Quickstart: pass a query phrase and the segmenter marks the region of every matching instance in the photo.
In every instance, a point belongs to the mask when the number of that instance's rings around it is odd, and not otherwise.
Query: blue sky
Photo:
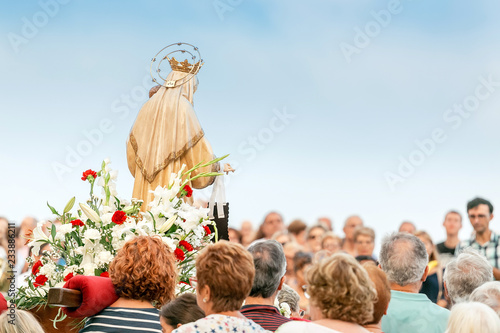
[[[133,181],[126,164],[126,137],[145,98],[142,93],[152,85],[147,71],[152,56],[164,46],[181,40],[198,46],[206,63],[198,75],[200,85],[194,97],[196,112],[216,155],[231,154],[228,159],[239,171],[226,180],[231,225],[237,227],[245,218],[258,225],[267,211],[278,210],[287,222],[300,217],[312,225],[319,216],[331,216],[339,233],[346,216],[357,213],[381,235],[395,229],[403,219],[411,220],[439,241],[445,236],[440,224],[447,209],[457,209],[463,213],[466,201],[478,195],[490,199],[494,205],[500,205],[498,143],[500,114],[499,23],[496,17],[500,4],[488,1],[401,1],[398,6],[394,1],[189,1],[50,1],[1,2],[0,7],[0,85],[2,186],[0,214],[19,222],[25,215],[49,218],[46,201],[61,208],[72,195],[84,202],[88,189],[80,179],[81,171],[96,167],[108,156],[119,171],[118,191],[122,197],[130,198]],[[437,128],[440,140],[424,152],[416,142],[429,142]],[[470,103],[471,111],[453,112],[454,104]],[[273,131],[276,114],[291,114]],[[401,176],[397,168],[409,162],[413,171]],[[354,47],[358,50],[346,58],[341,45]],[[467,220],[460,236],[466,238],[471,229]],[[392,187],[387,180],[389,174],[401,178]],[[77,157],[71,155],[80,146],[88,149]],[[492,228],[500,230],[494,218]],[[207,197],[208,191],[196,194]]]

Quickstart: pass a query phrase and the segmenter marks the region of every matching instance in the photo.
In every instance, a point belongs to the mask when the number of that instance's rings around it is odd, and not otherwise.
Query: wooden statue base
[[[78,323],[78,319],[68,317],[63,321],[56,324],[57,329],[54,328],[52,320],[58,315],[59,307],[42,306],[37,308],[31,309],[30,311],[37,319],[40,323],[46,333],[76,333],[79,331],[73,327]]]

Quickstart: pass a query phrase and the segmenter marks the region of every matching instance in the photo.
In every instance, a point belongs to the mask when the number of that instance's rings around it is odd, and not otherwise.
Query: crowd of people
[[[456,211],[446,212],[443,223],[447,236],[445,241],[436,245],[427,232],[417,229],[413,223],[405,220],[397,230],[383,238],[379,254],[374,254],[375,232],[358,216],[350,216],[344,223],[343,238],[333,232],[331,220],[323,218],[311,226],[297,219],[286,226],[280,213],[270,212],[256,231],[249,222],[242,223],[240,230],[229,229],[229,240],[207,245],[196,258],[196,276],[191,282],[197,293],[174,296],[178,281],[174,255],[158,237],[142,236],[132,239],[118,252],[109,269],[111,284],[101,286],[112,290],[115,296],[105,308],[91,314],[81,332],[176,332],[180,333],[203,332],[331,332],[500,332],[500,280],[500,238],[490,227],[493,216],[493,205],[485,199],[476,198],[467,203],[467,216],[474,230],[469,239],[459,240],[458,233],[462,226],[462,216]],[[0,332],[9,332],[5,312],[0,318]],[[29,313],[18,310],[19,315],[31,320]],[[88,283],[83,277],[74,283]],[[5,237],[1,237],[0,244],[3,248]],[[42,332],[37,328],[25,332]],[[24,245],[20,242],[16,247],[21,250]]]

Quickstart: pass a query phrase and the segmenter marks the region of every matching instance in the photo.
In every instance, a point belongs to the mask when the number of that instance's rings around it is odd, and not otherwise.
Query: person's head
[[[334,253],[339,252],[342,248],[342,239],[338,236],[336,235],[332,232],[327,232],[323,237],[321,245],[323,250],[327,250],[332,253]]]
[[[477,234],[482,234],[489,230],[489,224],[493,217],[493,205],[489,201],[482,198],[475,198],[467,203],[467,213],[472,226]]]
[[[277,232],[281,231],[285,228],[282,216],[276,212],[272,212],[267,214],[264,220],[261,225],[259,230],[257,234],[257,239],[264,238],[269,239]]]
[[[288,227],[288,231],[294,238],[296,242],[302,245],[306,244],[306,234],[307,224],[300,220],[295,220],[290,223]]]
[[[206,315],[230,311],[236,311],[240,309],[244,300],[247,298],[252,288],[255,272],[254,264],[252,255],[239,244],[232,243],[225,241],[220,241],[217,243],[206,246],[199,254],[196,260],[197,298],[197,303]]]
[[[242,237],[242,244],[245,246],[251,243],[254,238],[255,234],[254,232],[252,223],[249,221],[245,221],[241,223],[240,233]]]
[[[459,232],[459,231],[462,227],[462,216],[458,211],[450,210],[445,216],[445,218],[443,224],[444,227],[448,236],[457,236]]]
[[[283,284],[282,288],[279,292],[277,296],[278,302],[278,304],[285,303],[289,305],[291,312],[291,317],[301,317],[301,311],[299,305],[300,297],[298,293],[286,284]]]
[[[286,274],[289,276],[293,276],[295,275],[294,268],[294,258],[295,254],[303,249],[298,243],[294,242],[288,242],[283,246],[283,250],[285,255],[287,267],[286,270]]]
[[[431,237],[430,236],[427,232],[423,231],[418,231],[414,233],[424,244],[425,245],[429,260],[429,262],[434,260],[438,260],[437,250],[436,249]]]
[[[500,319],[494,311],[486,305],[478,302],[467,302],[465,303],[457,304],[452,308],[445,333],[458,333],[481,332],[500,332]]]
[[[493,270],[487,259],[472,249],[468,248],[447,264],[443,277],[445,290],[452,304],[468,301],[471,294],[478,287],[487,282],[493,280]]]
[[[391,297],[391,291],[389,282],[385,273],[378,267],[373,263],[368,262],[362,265],[365,269],[374,285],[377,293],[377,297],[374,304],[373,320],[366,324],[377,324],[381,322],[382,317],[387,311]]]
[[[322,225],[315,225],[308,229],[306,233],[307,245],[312,252],[314,253],[320,251],[322,247],[321,246],[321,242],[324,235],[327,231]]]
[[[175,287],[177,280],[177,270],[174,256],[166,244],[162,242],[161,237],[151,236],[139,236],[128,241],[118,252],[109,267],[109,274],[118,296],[124,298],[151,302],[155,302],[157,307],[160,307],[169,301],[174,298]]]
[[[398,232],[406,232],[404,233],[414,234],[416,231],[416,227],[412,222],[408,221],[403,221],[400,226]]]
[[[14,313],[15,318],[12,318],[10,312],[8,311],[3,312],[0,316],[0,333],[37,333],[44,332],[42,327],[34,316],[29,312],[24,310],[16,309]],[[13,320],[14,324],[11,324]]]
[[[241,244],[242,237],[239,231],[233,228],[228,228],[228,231],[229,241],[235,243]]]
[[[255,276],[249,297],[274,298],[284,282],[284,278],[286,270],[286,261],[284,252],[281,244],[273,240],[258,242],[249,247],[248,250],[253,257],[253,261],[255,268]]]
[[[367,273],[353,257],[347,254],[341,253],[337,253],[313,265],[307,272],[307,278],[308,286],[307,291],[310,296],[311,314],[313,320],[323,319],[333,319],[362,325],[372,321],[373,317],[374,300],[376,299],[376,291]]]
[[[356,228],[354,233],[354,237],[355,248],[358,255],[371,256],[373,255],[373,251],[375,246],[375,232],[372,228],[359,226],[361,227]]]
[[[290,234],[285,230],[286,231],[281,231],[274,234],[271,238],[271,239],[276,241],[282,245],[283,246],[292,241],[292,238]]]
[[[485,283],[474,290],[470,296],[470,302],[479,302],[484,304],[490,307],[500,316],[500,281],[491,281]]]
[[[197,321],[199,319],[205,317],[205,313],[203,311],[197,304],[196,295],[189,293],[185,293],[163,306],[160,311],[160,322],[164,333],[171,333],[175,329],[185,324]]]
[[[327,217],[321,217],[319,218],[318,219],[318,224],[322,225],[329,231],[333,231],[333,224],[331,219]]]
[[[313,258],[312,254],[305,252],[300,251],[295,254],[295,255],[293,259],[294,265],[294,270],[297,281],[301,287],[305,282],[305,272],[309,267],[312,264]]]
[[[345,235],[345,238],[350,241],[354,241],[353,236],[354,238],[354,232],[356,228],[356,227],[361,226],[363,225],[363,221],[359,216],[355,215],[351,216],[349,216],[346,220],[344,224],[343,231]]]
[[[393,233],[383,239],[380,252],[379,259],[380,265],[382,269],[386,274],[389,281],[397,285],[402,286],[414,285],[419,288],[422,282],[426,280],[428,257],[425,246],[421,240],[415,236],[407,233]]]

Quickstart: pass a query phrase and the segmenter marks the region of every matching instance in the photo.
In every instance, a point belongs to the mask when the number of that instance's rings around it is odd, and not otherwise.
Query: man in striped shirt
[[[281,315],[274,305],[275,298],[281,289],[285,279],[286,265],[286,260],[282,246],[276,241],[272,240],[256,242],[248,250],[252,255],[254,259],[255,271],[255,277],[251,292],[240,312],[247,318],[252,320],[267,330],[274,332],[279,326],[291,320]]]
[[[476,250],[484,256],[489,261],[493,268],[493,273],[495,280],[500,280],[500,236],[490,229],[489,225],[494,216],[493,213],[493,206],[489,201],[482,198],[476,198],[467,203],[467,211],[471,224],[474,229],[470,239],[459,243],[455,251],[455,255],[460,254],[461,250],[467,247],[470,247]]]

